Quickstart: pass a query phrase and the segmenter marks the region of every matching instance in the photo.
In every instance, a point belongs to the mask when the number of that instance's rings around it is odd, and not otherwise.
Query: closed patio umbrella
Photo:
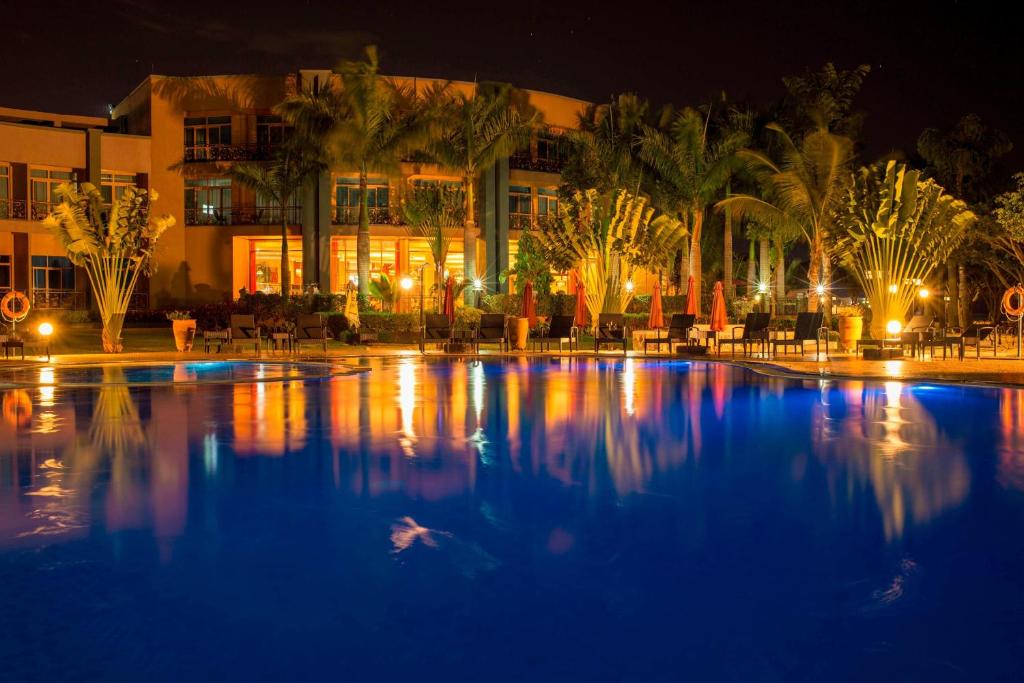
[[[351,328],[357,330],[360,326],[360,320],[358,308],[358,297],[356,287],[349,283],[346,293],[346,299],[343,314]]]
[[[586,303],[586,297],[585,286],[581,278],[577,274],[576,283],[576,302],[574,316],[574,322],[575,326],[581,329],[586,328],[588,321],[588,313]]]
[[[700,316],[699,303],[695,296],[695,288],[694,277],[689,275],[686,296],[686,313],[691,315]]]
[[[522,317],[528,319],[531,330],[536,326],[537,321],[536,306],[534,300],[532,282],[527,280],[524,287],[522,295],[523,299],[522,306]]]
[[[722,281],[717,281],[714,287],[713,297],[710,316],[710,330],[717,332],[724,331],[727,321],[725,302]]]
[[[655,282],[651,303],[648,321],[647,325],[648,329],[660,329],[665,327],[665,322],[664,318],[660,282]]]
[[[443,313],[448,319],[450,324],[454,324],[455,318],[454,289],[454,280],[452,276],[449,276],[445,284],[443,304]]]

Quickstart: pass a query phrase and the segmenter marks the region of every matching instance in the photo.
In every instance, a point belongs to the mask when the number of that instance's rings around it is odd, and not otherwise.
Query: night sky
[[[828,0],[785,3],[734,1],[677,2],[663,7],[653,2],[615,2],[616,11],[601,9],[598,1],[586,3],[516,1],[464,3],[368,1],[356,2],[193,0],[111,0],[97,4],[61,1],[4,3],[0,49],[2,106],[101,115],[151,72],[175,75],[264,72],[281,74],[293,69],[329,67],[370,41],[380,46],[384,73],[503,81],[595,101],[606,101],[613,94],[632,90],[659,103],[697,104],[722,89],[735,98],[765,103],[782,94],[780,77],[831,61],[844,68],[865,62],[873,67],[858,104],[869,113],[865,129],[866,157],[898,148],[910,150],[923,127],[948,127],[965,112],[978,112],[985,122],[1007,131],[1018,148],[1007,162],[1014,167],[1024,162],[1024,90],[1021,79],[1024,56],[1017,25],[997,3],[938,0],[923,2],[859,3]]]

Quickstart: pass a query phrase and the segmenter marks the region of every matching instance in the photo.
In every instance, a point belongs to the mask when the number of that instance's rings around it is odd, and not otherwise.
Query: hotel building
[[[157,249],[157,272],[139,286],[134,307],[141,308],[225,300],[242,290],[280,292],[281,209],[230,178],[230,165],[241,160],[267,160],[289,131],[273,110],[276,104],[301,89],[317,88],[335,76],[329,71],[309,70],[283,76],[148,77],[112,109],[110,118],[70,116],[0,108],[0,290],[24,290],[38,307],[80,308],[88,305],[88,287],[84,273],[72,266],[56,241],[40,223],[56,200],[56,186],[69,180],[92,182],[110,200],[132,184],[158,191],[157,212],[173,214],[178,224],[163,237]],[[586,102],[548,93],[525,91],[528,101],[543,117],[544,126],[525,150],[485,171],[478,189],[477,271],[486,279],[488,292],[508,290],[497,276],[510,266],[522,228],[557,210],[557,191],[564,154],[563,132],[576,124]],[[340,292],[356,274],[357,186],[354,170],[338,167],[321,174],[284,213],[288,224],[293,293],[318,280],[322,291]],[[427,243],[409,232],[397,208],[398,198],[408,188],[431,183],[459,183],[459,177],[433,164],[403,163],[400,177],[373,176],[370,181],[371,273],[432,277]],[[463,239],[454,239],[446,266],[452,273],[462,274]],[[452,87],[471,94],[476,85],[457,81]],[[422,88],[432,80],[403,78]]]

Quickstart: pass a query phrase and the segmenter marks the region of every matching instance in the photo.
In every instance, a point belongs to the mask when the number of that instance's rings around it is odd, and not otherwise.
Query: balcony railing
[[[80,291],[70,290],[62,290],[36,289],[32,291],[32,306],[37,308],[46,309],[80,309],[84,307],[85,303],[85,293]]]
[[[509,157],[509,164],[511,169],[522,170],[545,172],[550,173],[560,173],[565,164],[565,160],[561,157],[557,158],[534,158],[527,152],[522,152]]]
[[[217,162],[256,161],[267,160],[271,158],[276,148],[274,144],[264,143],[245,143],[241,144],[226,144],[187,146],[185,150],[184,161],[188,163],[193,162]]]
[[[226,209],[204,209],[193,207],[185,209],[185,225],[280,225],[282,221],[282,211],[280,207],[233,207]],[[284,217],[289,225],[300,225],[302,209],[298,206],[291,206],[284,209]]]
[[[25,200],[4,199],[0,199],[0,219],[15,219],[24,220],[27,216],[27,204]]]
[[[536,218],[535,214],[529,213],[521,213],[509,212],[509,229],[514,230],[526,230],[530,229],[536,225]]]
[[[368,211],[370,225],[404,225],[404,220],[399,209],[390,207],[370,207]],[[359,225],[359,207],[336,207],[333,219],[333,223],[337,225]]]

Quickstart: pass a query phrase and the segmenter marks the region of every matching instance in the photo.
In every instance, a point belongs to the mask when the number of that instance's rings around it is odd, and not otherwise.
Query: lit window
[[[186,225],[226,225],[231,224],[231,211],[232,207],[231,188],[231,180],[227,178],[200,178],[196,179],[186,179],[185,194],[185,211]]]

